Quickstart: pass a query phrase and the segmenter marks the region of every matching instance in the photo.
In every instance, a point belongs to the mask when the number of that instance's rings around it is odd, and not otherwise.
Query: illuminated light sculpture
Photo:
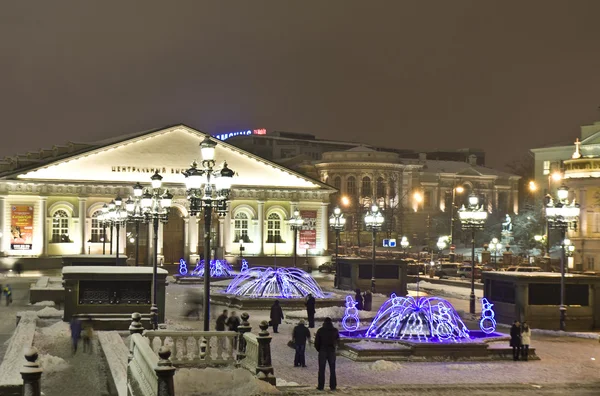
[[[482,306],[481,319],[479,323],[481,329],[484,333],[489,334],[495,332],[496,328],[495,314],[492,308],[493,304],[489,302],[486,298],[482,298],[481,301]]]
[[[225,293],[230,294],[254,298],[303,298],[310,294],[317,298],[324,298],[325,296],[323,292],[311,275],[299,268],[276,268],[278,269],[259,267],[254,267],[241,273],[232,280]]]
[[[346,296],[346,305],[345,314],[342,321],[342,325],[346,331],[357,331],[360,325],[360,320],[358,314],[358,310],[356,307],[357,303],[352,296]]]
[[[187,275],[188,272],[187,263],[183,258],[181,260],[180,258],[179,270],[179,274],[183,276]]]
[[[248,271],[249,268],[247,260],[243,259],[242,258],[242,262],[241,271],[243,272]]]
[[[232,268],[227,261],[223,260],[211,260],[210,265],[210,277],[213,278],[228,277],[232,276]],[[195,268],[190,275],[204,277],[204,260],[200,260],[197,264]]]
[[[436,297],[423,297],[415,299],[411,296],[401,297],[392,294],[390,299],[383,304],[366,333],[364,337],[375,338],[396,339],[426,341],[434,339],[441,341],[456,341],[469,338],[469,331],[456,312],[453,306],[446,300]]]

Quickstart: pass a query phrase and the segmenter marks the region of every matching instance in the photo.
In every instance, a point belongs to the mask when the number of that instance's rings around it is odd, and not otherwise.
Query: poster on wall
[[[33,232],[33,219],[34,211],[33,206],[27,205],[11,205],[11,238],[10,242],[11,246],[11,250],[32,250]]]
[[[317,210],[301,210],[300,215],[304,221],[302,228],[299,231],[299,247],[304,249],[307,243],[309,244],[309,248],[314,249],[316,246],[316,236],[317,214]]]

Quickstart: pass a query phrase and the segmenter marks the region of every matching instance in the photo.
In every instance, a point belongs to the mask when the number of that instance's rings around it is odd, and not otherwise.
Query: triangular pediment
[[[116,142],[101,144],[90,150],[51,162],[38,167],[12,174],[8,177],[34,181],[38,180],[51,181],[129,183],[150,181],[150,177],[156,168],[163,177],[163,184],[185,184],[185,177],[181,172],[189,168],[192,161],[201,160],[199,144],[208,135],[184,125],[179,125],[163,129],[124,138]],[[223,142],[218,141],[215,153],[217,166],[221,165],[223,161],[227,161],[228,167],[236,172],[233,182],[234,186],[312,189],[331,189],[324,184]]]
[[[600,131],[595,133],[594,133],[583,140],[581,143],[583,146],[587,145],[600,144]],[[574,144],[573,147],[575,147]]]
[[[469,167],[457,172],[457,175],[464,176],[482,176],[482,173],[481,173],[474,169]]]

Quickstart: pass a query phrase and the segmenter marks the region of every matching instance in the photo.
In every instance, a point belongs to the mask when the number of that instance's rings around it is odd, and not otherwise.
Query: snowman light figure
[[[480,323],[480,328],[484,333],[489,334],[495,331],[496,327],[495,314],[492,308],[493,304],[489,302],[485,297],[481,299],[482,306],[482,310]]]
[[[241,272],[244,272],[248,270],[248,264],[247,260],[243,259],[242,260]]]
[[[358,314],[358,310],[356,307],[357,303],[352,296],[346,296],[346,304],[345,315],[342,322],[343,327],[347,331],[357,331],[360,325],[360,320]]]

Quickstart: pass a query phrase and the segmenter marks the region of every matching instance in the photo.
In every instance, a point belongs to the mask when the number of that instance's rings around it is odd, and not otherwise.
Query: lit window
[[[550,167],[551,165],[550,161],[543,161],[543,175],[549,175],[550,173]]]
[[[589,270],[594,271],[595,265],[595,261],[593,256],[588,256],[587,259],[587,270]]]
[[[92,214],[91,227],[91,239],[90,237],[91,242],[102,242],[103,232],[102,223],[98,220],[98,216],[103,212],[101,210],[97,210]]]
[[[385,197],[385,186],[384,179],[381,177],[379,177],[376,182],[376,194],[378,198]]]
[[[334,187],[339,190],[341,190],[341,178],[340,176],[336,176],[334,179]]]
[[[347,194],[351,195],[355,195],[356,193],[356,181],[355,177],[351,176],[347,179]]]
[[[70,242],[69,235],[69,216],[66,211],[62,210],[57,210],[54,214],[52,224],[52,243],[57,243]]]
[[[370,197],[372,194],[371,180],[369,177],[365,176],[362,180],[362,197]]]
[[[234,242],[239,242],[240,239],[243,239],[244,242],[250,242],[248,235],[248,215],[242,212],[238,212],[234,218],[234,234],[235,232]]]
[[[267,243],[283,243],[281,236],[281,217],[276,213],[270,213],[267,219]]]

